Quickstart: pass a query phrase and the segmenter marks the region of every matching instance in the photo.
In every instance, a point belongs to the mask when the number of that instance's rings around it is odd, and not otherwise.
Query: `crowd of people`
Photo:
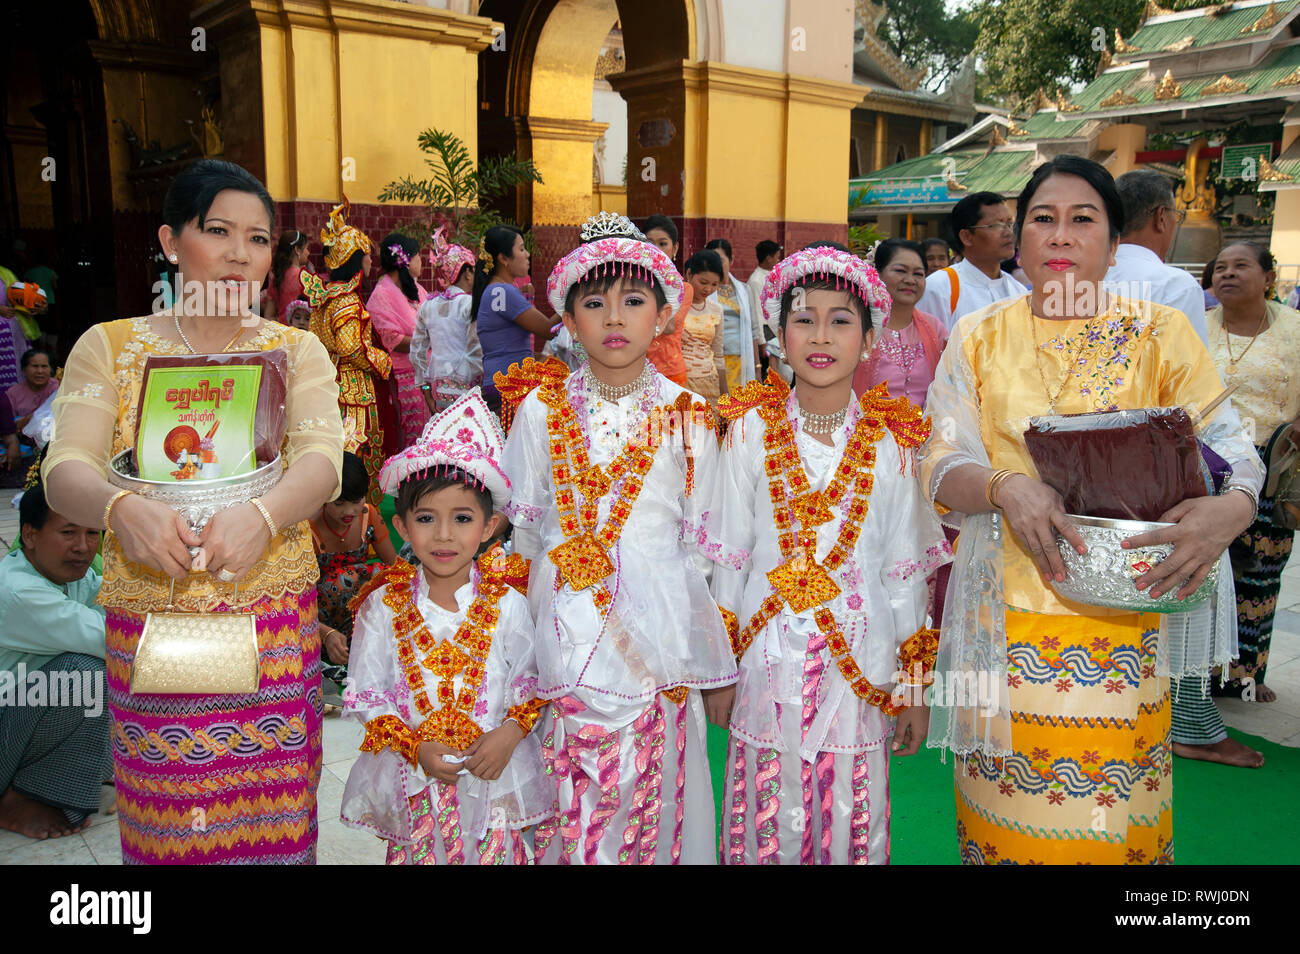
[[[792,251],[760,241],[755,272],[742,279],[725,236],[685,250],[673,219],[594,215],[536,295],[524,233],[497,225],[472,249],[436,235],[428,248],[397,232],[377,241],[349,223],[346,200],[318,227],[327,273],[311,272],[311,233],[295,228],[274,237],[274,202],[256,178],[234,164],[204,159],[181,173],[167,194],[159,240],[173,268],[219,290],[200,313],[182,306],[95,326],[75,344],[58,381],[48,351],[27,350],[0,409],[7,468],[26,473],[19,544],[0,566],[0,672],[87,673],[108,685],[102,713],[74,704],[0,709],[0,825],[39,839],[79,831],[111,782],[126,862],[305,863],[315,860],[323,708],[330,701],[365,730],[342,800],[342,821],[384,839],[389,864],[886,863],[890,856],[888,763],[927,744],[954,752],[958,855],[964,863],[1172,862],[1174,755],[1256,767],[1264,757],[1227,736],[1211,692],[1275,700],[1265,680],[1273,618],[1293,531],[1264,489],[1267,470],[1300,435],[1300,314],[1276,299],[1272,256],[1252,244],[1227,245],[1207,268],[1209,287],[1165,263],[1180,217],[1168,179],[1152,171],[1113,177],[1098,163],[1063,154],[1037,168],[1012,209],[994,192],[966,195],[950,212],[951,241],[890,238],[862,257],[829,238]],[[1039,479],[1023,435],[1029,417],[1172,406],[1206,409],[1199,442],[1223,465],[1218,492],[1182,500],[1131,545],[1172,544],[1173,554],[1136,576],[1139,591],[1187,597],[1222,563],[1212,606],[1174,615],[1104,609],[1062,597],[1063,546],[1085,547],[1059,490]],[[282,352],[289,364],[279,483],[192,526],[167,504],[113,482],[113,461],[135,445],[144,363],[152,356]],[[145,635],[173,610],[250,620],[259,677],[246,691],[137,692],[133,669]],[[705,733],[709,722],[728,732],[719,842]],[[25,447],[9,437],[44,406],[54,427]],[[979,673],[978,697],[939,691],[952,677]],[[237,305],[248,285],[265,282],[260,318]]]

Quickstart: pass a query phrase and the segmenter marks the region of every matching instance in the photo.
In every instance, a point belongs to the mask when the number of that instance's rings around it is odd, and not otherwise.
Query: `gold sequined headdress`
[[[345,218],[350,208],[350,203],[344,194],[342,203],[331,210],[328,223],[321,231],[320,238],[327,251],[325,258],[326,266],[331,269],[339,268],[357,251],[370,252],[372,247],[370,239],[360,230],[346,223]]]

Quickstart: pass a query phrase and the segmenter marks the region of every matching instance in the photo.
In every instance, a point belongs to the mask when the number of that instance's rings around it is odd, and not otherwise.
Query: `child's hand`
[[[735,684],[723,687],[702,690],[702,694],[707,718],[709,722],[724,729],[728,727],[735,696]]]
[[[421,744],[419,752],[419,760],[421,767],[438,781],[451,785],[456,785],[463,763],[445,761],[443,755],[450,755],[455,756],[461,754],[455,750],[436,741],[426,741]]]
[[[489,781],[499,778],[510,759],[515,748],[524,739],[524,732],[520,724],[512,719],[506,721],[499,727],[484,734],[465,750],[466,759],[465,766],[474,776]]]
[[[898,717],[896,729],[891,748],[893,755],[906,756],[914,754],[918,751],[928,732],[929,707],[923,706],[909,706]]]

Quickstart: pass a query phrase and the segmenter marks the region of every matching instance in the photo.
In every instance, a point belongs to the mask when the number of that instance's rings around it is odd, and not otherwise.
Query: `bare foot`
[[[1180,743],[1173,743],[1173,753],[1177,756],[1189,759],[1202,760],[1240,767],[1258,768],[1263,766],[1265,761],[1263,754],[1231,738],[1228,738],[1212,745],[1192,745]]]
[[[1256,686],[1256,701],[1263,703],[1270,703],[1275,701],[1277,697],[1276,693],[1264,684],[1261,683]]]
[[[61,811],[27,797],[10,788],[0,798],[0,828],[14,831],[27,837],[39,840],[71,834],[83,829],[86,823],[75,827],[68,822]]]

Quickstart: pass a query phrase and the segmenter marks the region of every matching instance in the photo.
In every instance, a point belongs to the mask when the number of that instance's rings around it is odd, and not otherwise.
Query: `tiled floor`
[[[1267,705],[1230,699],[1217,700],[1227,725],[1284,745],[1300,748],[1300,558],[1286,569],[1272,644],[1268,683],[1279,695],[1277,702]],[[317,859],[323,864],[382,864],[385,848],[376,837],[345,827],[339,819],[343,787],[361,739],[361,727],[340,718],[336,709],[326,714],[324,738],[324,770],[318,794],[320,828]],[[0,832],[0,864],[120,864],[121,858],[116,818],[110,815],[96,815],[89,830],[75,836],[37,843],[11,832]],[[0,542],[6,550],[17,534],[17,516],[6,495],[0,498]],[[1244,770],[1239,777],[1246,784],[1249,773]]]

